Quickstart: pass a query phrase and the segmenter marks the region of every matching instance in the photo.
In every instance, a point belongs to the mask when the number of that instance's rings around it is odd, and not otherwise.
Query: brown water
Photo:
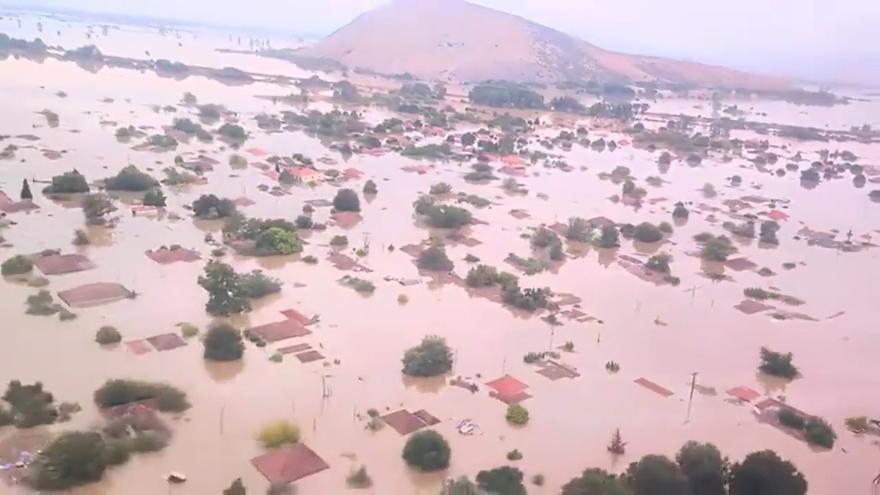
[[[711,441],[734,460],[768,447],[793,460],[809,479],[811,493],[863,493],[878,470],[878,451],[871,438],[855,438],[842,425],[848,415],[880,416],[876,281],[880,276],[877,249],[842,254],[791,239],[803,223],[817,230],[852,229],[856,236],[880,229],[880,207],[845,179],[803,190],[794,174],[781,178],[759,173],[744,159],[692,168],[678,162],[661,175],[651,153],[624,147],[610,154],[576,148],[565,155],[574,173],[533,167],[534,175],[520,179],[531,191],[528,196],[508,196],[498,185],[472,185],[461,180],[467,165],[442,164],[424,177],[399,170],[414,161],[396,156],[353,156],[347,163],[303,133],[266,134],[256,128],[253,115],[283,110],[256,95],[290,93],[290,88],[265,85],[230,87],[198,77],[178,82],[128,70],[105,69],[93,75],[71,64],[8,59],[1,62],[3,107],[0,134],[37,134],[34,150],[18,138],[16,160],[0,162],[0,188],[16,197],[23,178],[47,179],[75,167],[91,180],[109,176],[128,162],[155,172],[173,164],[174,153],[139,152],[117,141],[102,120],[159,127],[190,112],[154,113],[150,106],[176,104],[185,91],[238,112],[252,136],[244,147],[259,146],[281,156],[296,153],[340,159],[340,168],[357,167],[377,182],[380,193],[362,205],[364,221],[346,232],[355,247],[368,236],[372,250],[363,262],[375,271],[361,276],[377,283],[377,293],[365,298],[335,282],[342,274],[324,260],[336,226],[310,236],[305,252],[322,260],[316,267],[285,258],[226,257],[238,271],[262,268],[285,282],[283,293],[259,302],[252,313],[233,320],[242,327],[280,320],[278,311],[291,307],[321,315],[321,323],[304,339],[340,365],[301,364],[290,356],[280,365],[268,361],[273,349],[249,346],[242,364],[206,364],[199,341],[173,351],[135,356],[123,348],[102,349],[92,341],[100,325],[114,325],[130,340],[170,331],[182,320],[206,327],[205,292],[195,283],[204,262],[161,266],[144,257],[145,250],[176,243],[210,256],[203,235],[220,231],[217,223],[192,222],[183,206],[205,193],[253,198],[258,203],[242,210],[250,216],[295,218],[307,199],[331,198],[334,187],[294,188],[289,196],[273,197],[256,189],[269,181],[257,169],[231,170],[220,144],[182,144],[177,152],[204,150],[221,161],[204,185],[166,189],[170,211],[183,219],[132,217],[123,207],[115,230],[89,229],[95,243],[79,250],[96,262],[98,269],[50,278],[52,292],[95,281],[119,282],[141,294],[139,298],[77,311],[77,321],[24,315],[24,299],[37,290],[10,282],[0,283],[3,344],[0,348],[0,380],[42,381],[60,400],[80,402],[84,408],[71,423],[51,426],[52,431],[94,426],[99,418],[90,396],[107,378],[126,377],[168,381],[187,391],[194,407],[173,424],[173,443],[160,453],[136,456],[124,466],[109,470],[103,481],[74,491],[83,494],[218,493],[238,476],[257,494],[268,484],[248,461],[263,452],[253,437],[264,422],[285,417],[301,425],[304,441],[330,464],[331,469],[298,482],[300,494],[343,493],[348,471],[365,463],[375,483],[369,493],[437,494],[441,479],[506,464],[505,453],[517,447],[526,456],[516,464],[529,476],[543,472],[548,483],[528,493],[552,493],[585,467],[596,466],[618,471],[648,452],[671,455],[687,440]],[[766,250],[751,241],[738,244],[742,255],[779,273],[768,280],[752,272],[728,272],[734,282],[713,283],[703,276],[692,235],[722,230],[696,213],[659,249],[674,255],[673,272],[683,280],[679,287],[656,287],[633,277],[612,261],[616,253],[588,250],[584,257],[570,257],[557,272],[522,278],[524,286],[546,286],[583,297],[582,309],[605,323],[566,323],[554,330],[537,318],[515,317],[509,310],[450,285],[402,287],[382,277],[418,278],[408,255],[384,248],[422,241],[429,234],[411,218],[411,202],[439,180],[452,184],[455,191],[479,194],[498,203],[474,214],[489,223],[470,229],[482,246],[447,248],[460,276],[468,269],[462,258],[469,252],[500,268],[507,253],[529,254],[528,241],[519,236],[538,224],[603,215],[620,222],[667,221],[674,201],[719,202],[751,194],[790,199],[790,220],[782,224],[780,247]],[[400,372],[401,354],[427,334],[443,335],[456,352],[455,374],[489,380],[507,372],[529,384],[531,423],[514,429],[504,422],[505,406],[482,390],[476,394],[438,382],[405,381]],[[426,409],[443,421],[436,428],[450,441],[453,452],[450,470],[432,476],[407,470],[399,454],[406,439],[389,428],[372,434],[354,417],[370,409],[402,408]],[[754,419],[748,407],[726,403],[724,391],[739,384],[786,397],[790,404],[831,421],[840,436],[833,452],[819,452]],[[73,230],[84,227],[82,211],[43,198],[33,186],[41,210],[11,217],[18,223],[1,232],[14,247],[0,250],[0,258],[56,247],[70,253]],[[769,285],[808,301],[799,310],[821,319],[816,322],[776,321],[764,315],[747,316],[733,309],[745,287]],[[637,178],[659,175],[669,182],[659,189],[646,185],[650,198],[666,197],[669,201],[635,210],[605,199],[621,188],[596,176],[619,165],[629,166]],[[523,354],[567,342],[574,342],[576,352],[562,356],[582,374],[579,379],[550,382],[521,360]],[[782,387],[755,374],[760,346],[792,352],[804,376]],[[213,66],[230,65],[214,52],[191,50],[188,45],[162,56]],[[628,442],[627,454],[614,462],[604,448],[617,427]],[[718,396],[696,394],[687,422],[690,373],[699,372],[699,384],[717,388]],[[877,146],[843,144],[868,165],[880,159]],[[665,399],[631,382],[644,376],[676,392]],[[466,417],[481,425],[482,435],[460,436],[453,425]],[[789,145],[811,161],[822,143],[778,143]],[[188,483],[170,488],[163,479],[171,469],[188,474]],[[37,112],[47,108],[59,113],[61,125],[51,130]],[[61,160],[45,160],[40,149],[68,150]],[[706,200],[699,188],[713,182],[720,196]],[[161,37],[139,31],[128,47]],[[725,187],[723,177],[742,175],[742,187]],[[533,216],[520,222],[506,213],[517,207]],[[610,376],[603,367],[611,359],[621,364],[621,372]],[[8,18],[0,26],[11,36],[23,36]],[[790,119],[799,120],[799,106],[779,107]],[[633,243],[625,240],[616,254],[638,253]],[[252,71],[265,60],[238,54],[236,60],[250,60]],[[780,266],[789,260],[805,264],[789,272]],[[332,396],[322,399],[322,380],[330,386]],[[315,219],[326,220],[330,211],[319,208]],[[272,60],[295,76],[298,68]],[[398,294],[406,294],[411,302],[398,305]],[[860,113],[859,103],[844,108]]]

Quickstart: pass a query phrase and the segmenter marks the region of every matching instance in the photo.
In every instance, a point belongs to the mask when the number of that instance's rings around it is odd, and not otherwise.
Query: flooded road
[[[169,422],[175,434],[168,448],[108,470],[103,481],[70,491],[76,494],[218,494],[238,476],[257,494],[269,485],[249,461],[264,451],[254,438],[262,424],[281,417],[298,423],[305,443],[328,462],[330,469],[295,483],[302,495],[346,492],[345,476],[365,464],[375,484],[367,493],[438,494],[443,479],[506,464],[505,453],[518,448],[525,456],[515,464],[529,477],[540,472],[547,480],[544,487],[529,486],[529,493],[552,493],[588,466],[619,472],[646,453],[673,455],[686,440],[714,442],[732,461],[767,447],[792,460],[808,479],[811,493],[863,493],[878,470],[880,454],[874,437],[856,437],[844,428],[845,417],[880,416],[880,375],[877,290],[880,250],[873,248],[851,253],[811,246],[794,238],[802,227],[880,238],[880,206],[867,197],[877,183],[856,190],[848,177],[805,190],[793,172],[784,178],[760,172],[745,158],[690,167],[679,159],[661,173],[655,153],[626,146],[604,153],[578,147],[562,154],[573,172],[534,166],[519,181],[529,188],[529,195],[506,194],[498,180],[483,186],[464,181],[469,164],[441,163],[424,176],[401,169],[421,162],[394,154],[342,156],[303,132],[265,133],[254,124],[255,115],[293,109],[257,96],[289,94],[294,89],[261,83],[235,87],[195,76],[178,81],[122,68],[89,73],[70,63],[9,58],[0,62],[3,109],[0,134],[18,146],[14,159],[0,161],[0,189],[16,199],[23,179],[31,180],[39,210],[8,216],[16,223],[0,231],[11,247],[0,248],[0,258],[52,249],[85,254],[98,266],[92,270],[49,277],[52,293],[93,282],[117,282],[138,293],[138,298],[77,310],[76,321],[26,315],[24,300],[37,289],[8,280],[0,282],[3,344],[0,348],[0,380],[40,381],[61,401],[78,401],[84,408],[70,422],[49,427],[52,432],[96,426],[100,417],[91,395],[109,377],[168,382],[186,391],[194,407]],[[178,105],[176,113],[155,112],[153,106],[177,105],[185,92],[195,93],[201,103],[225,104],[252,135],[243,148],[265,148],[270,154],[333,158],[338,169],[357,168],[365,175],[344,185],[360,191],[367,178],[377,182],[379,195],[362,203],[362,221],[352,228],[309,233],[304,253],[320,259],[314,266],[293,257],[256,258],[230,254],[223,259],[239,272],[260,269],[285,283],[281,293],[256,302],[253,312],[231,319],[240,329],[280,320],[285,308],[321,316],[311,335],[297,340],[319,348],[328,359],[304,365],[290,356],[281,364],[268,361],[278,344],[260,348],[248,344],[243,363],[206,363],[198,339],[179,349],[136,356],[122,345],[102,349],[93,339],[101,325],[114,325],[127,341],[173,331],[181,321],[205,328],[214,321],[203,310],[208,295],[195,283],[212,251],[204,235],[220,236],[220,223],[195,221],[184,207],[204,193],[256,201],[241,210],[250,217],[295,219],[309,199],[333,199],[337,185],[295,186],[287,196],[273,196],[257,189],[260,184],[277,185],[257,168],[233,169],[227,163],[233,151],[221,143],[181,143],[174,153],[138,151],[114,138],[116,126],[151,126],[153,133],[195,110]],[[691,217],[660,246],[646,249],[671,254],[680,286],[655,286],[631,275],[614,261],[618,257],[646,250],[623,238],[616,252],[591,248],[571,255],[558,270],[521,278],[522,284],[580,296],[582,311],[602,321],[582,323],[565,319],[556,328],[450,285],[429,284],[399,247],[422,242],[430,233],[412,217],[412,202],[441,180],[458,192],[479,194],[495,204],[472,212],[485,223],[469,228],[480,246],[447,245],[457,275],[467,275],[467,253],[505,271],[508,252],[528,256],[531,227],[602,215],[620,223],[672,221],[671,210],[678,200],[691,205]],[[133,216],[120,201],[116,228],[90,227],[91,246],[72,247],[73,231],[84,227],[83,211],[38,194],[45,180],[75,168],[93,182],[133,163],[157,178],[184,152],[203,153],[219,161],[203,185],[164,187],[169,206],[157,218]],[[790,200],[775,248],[760,246],[756,240],[736,240],[740,255],[777,273],[772,277],[724,269],[733,280],[715,283],[704,275],[706,264],[689,253],[699,249],[692,237],[701,232],[721,233],[726,210],[720,202],[749,195]],[[435,427],[452,445],[449,471],[431,475],[412,473],[399,456],[406,439],[390,428],[371,433],[360,419],[369,410],[426,409],[443,421]],[[829,420],[839,435],[834,450],[820,452],[755,419],[749,405],[732,404],[725,391],[742,384]],[[431,333],[445,337],[455,353],[454,373],[480,384],[477,394],[439,381],[404,380],[400,371],[403,352]],[[797,309],[818,321],[776,320],[764,314],[746,315],[734,309],[744,288],[772,286],[807,302]],[[374,271],[360,276],[377,284],[375,293],[367,298],[336,282],[344,274],[326,261],[331,237],[346,234],[353,248],[370,244],[362,263]],[[300,77],[309,74],[289,64],[248,55],[229,56],[165,44],[161,56],[217,67],[228,65]],[[489,396],[483,383],[508,373],[529,385],[529,425],[514,429],[504,421],[505,404]],[[579,379],[550,381],[521,360],[525,352],[555,349],[567,341],[575,347],[560,360],[578,369]],[[796,143],[770,137],[773,150],[785,157],[799,150],[811,161],[821,147],[852,150],[863,164],[880,164],[880,146],[849,143]],[[760,347],[793,353],[803,376],[782,386],[756,374]],[[597,176],[625,165],[649,194],[640,210],[608,200],[621,186]],[[200,252],[202,262],[158,265],[143,253],[173,243]],[[876,114],[873,100],[839,108],[847,115],[828,123],[844,130]],[[823,112],[806,118],[794,104],[772,103],[765,112],[823,128]],[[617,427],[628,443],[626,455],[612,460],[605,447]],[[642,376],[674,392],[666,399],[632,382]],[[463,437],[454,428],[464,418],[479,424],[480,434]],[[697,383],[718,393],[696,393],[688,415],[691,374],[697,372]],[[171,470],[187,473],[186,484],[170,486],[163,477]],[[722,208],[714,221],[696,208],[699,202]],[[56,111],[61,125],[50,129],[40,111]],[[384,277],[426,281],[407,288]],[[7,18],[1,31],[26,38]],[[707,199],[700,188],[712,182],[719,196]],[[317,208],[315,220],[329,221],[330,208]],[[619,140],[627,137],[611,130],[589,131]],[[60,160],[46,159],[42,150],[64,151]],[[620,373],[606,373],[606,361],[620,362]],[[161,37],[140,33],[128,46]],[[519,221],[507,212],[523,209],[532,217]],[[742,186],[728,187],[726,177],[741,175]],[[648,175],[665,180],[660,188],[645,184]],[[40,137],[33,143],[16,137],[24,133]],[[0,440],[16,433],[9,427],[0,430]],[[239,149],[252,163],[264,159]],[[23,487],[2,487],[11,493],[26,492]]]

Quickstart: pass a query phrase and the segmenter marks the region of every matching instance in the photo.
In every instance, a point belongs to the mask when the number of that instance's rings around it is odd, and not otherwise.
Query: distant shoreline
[[[27,15],[51,17],[86,22],[158,28],[172,28],[180,30],[195,29],[206,29],[224,32],[233,32],[257,35],[265,35],[305,39],[315,39],[323,37],[326,33],[300,33],[285,31],[281,29],[247,25],[238,26],[215,23],[185,20],[142,15],[130,15],[66,8],[50,7],[38,5],[25,5],[10,4],[0,6],[0,16],[16,16]]]

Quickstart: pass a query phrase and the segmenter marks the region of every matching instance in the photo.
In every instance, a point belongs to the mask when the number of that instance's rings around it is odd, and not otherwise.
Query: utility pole
[[[687,414],[686,423],[689,422],[692,407],[692,403],[698,372],[692,372],[692,377],[691,388],[689,397]]]

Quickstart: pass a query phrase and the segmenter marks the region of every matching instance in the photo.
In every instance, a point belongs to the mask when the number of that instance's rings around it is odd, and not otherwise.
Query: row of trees
[[[714,445],[707,443],[687,442],[673,459],[660,455],[647,455],[630,465],[624,474],[618,475],[596,468],[587,469],[562,487],[561,495],[804,495],[807,490],[807,482],[794,465],[780,458],[775,452],[768,450],[751,453],[741,462],[731,464]],[[525,495],[527,491],[523,481],[525,475],[517,468],[506,465],[497,468],[481,471],[476,475],[476,484],[465,477],[455,480],[445,486],[444,495]],[[413,451],[431,453],[438,451],[449,454],[442,447],[445,441],[434,432],[424,432],[417,441],[411,440],[404,451],[404,457],[410,465],[421,468],[421,463],[410,463]],[[537,475],[531,479],[534,484],[543,484],[543,476]]]

